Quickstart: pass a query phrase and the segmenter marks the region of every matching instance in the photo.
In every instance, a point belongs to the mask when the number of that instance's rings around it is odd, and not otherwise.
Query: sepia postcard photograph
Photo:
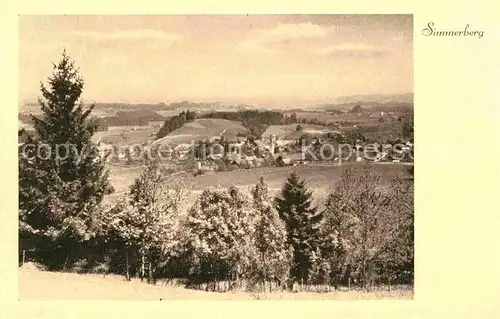
[[[345,300],[414,299],[414,121],[413,14],[265,14],[207,15],[19,15],[18,199],[19,300]]]
[[[254,319],[277,318],[418,319],[500,319],[500,263],[499,236],[500,142],[498,109],[500,4],[487,0],[464,3],[448,0],[437,3],[421,2],[254,1],[190,0],[186,2],[48,1],[21,0],[5,5],[0,23],[2,74],[0,78],[0,175],[0,318],[31,319],[119,318]]]

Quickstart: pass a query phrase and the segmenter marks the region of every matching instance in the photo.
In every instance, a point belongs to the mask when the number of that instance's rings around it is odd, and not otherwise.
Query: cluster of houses
[[[195,162],[194,166],[200,169],[212,170],[217,169],[218,164],[222,163],[241,166],[254,167],[263,166],[270,158],[274,158],[273,155],[284,152],[287,145],[295,143],[293,140],[287,141],[279,141],[272,136],[268,139],[264,140],[256,140],[250,141],[245,137],[225,138],[223,144],[220,139],[220,135],[207,140],[211,146],[211,150],[204,150],[206,155],[200,156],[195,156],[194,149],[197,143],[182,143],[175,145],[171,145],[154,142],[150,145],[143,145],[140,149],[134,148],[120,148],[111,144],[105,143],[98,139],[95,140],[101,158],[110,153],[114,156],[108,156],[108,161],[119,160],[124,160],[129,156],[133,158],[137,158],[140,152],[144,152],[150,150],[160,155],[162,159],[170,160],[174,162],[182,163],[188,161]]]
[[[402,159],[410,160],[413,156],[410,156],[414,146],[412,142],[408,141],[404,143],[398,143],[395,145],[389,144],[385,145],[378,143],[374,143],[369,145],[369,149],[366,153],[364,148],[368,146],[360,144],[355,144],[356,154],[362,153],[369,155],[363,158],[359,156],[356,157],[356,161],[370,160],[374,162],[401,162]],[[370,152],[370,149],[374,151]]]
[[[267,139],[248,140],[244,137],[233,138],[226,140],[227,145],[226,149],[221,152],[214,152],[200,158],[197,157],[194,168],[195,172],[201,172],[205,173],[232,167],[233,168],[252,168],[266,166],[273,164],[282,165],[287,165],[296,164],[302,159],[302,154],[297,154],[294,156],[299,161],[293,162],[286,152],[292,149],[291,145],[295,144],[296,140],[278,140],[272,135]]]
[[[224,143],[221,142],[221,136],[216,136],[207,140],[210,146],[197,153],[195,151],[197,144],[164,145],[155,142],[141,150],[131,149],[127,151],[97,140],[98,149],[102,155],[111,152],[117,152],[112,156],[108,156],[108,161],[117,160],[127,161],[127,157],[138,158],[137,152],[143,152],[148,148],[161,155],[162,159],[169,160],[174,165],[179,165],[186,169],[192,169],[193,173],[198,174],[212,173],[216,171],[238,168],[252,168],[272,165],[281,166],[290,166],[307,165],[310,161],[296,139],[281,139],[270,134],[269,138],[250,140],[245,137],[224,138]],[[385,162],[389,161],[397,162],[413,149],[413,143],[407,142],[400,148],[385,149],[380,143],[369,145],[378,149],[375,155],[370,158],[359,156],[367,146],[360,142],[355,145],[353,150],[359,155],[350,156],[350,161],[364,161]],[[323,142],[321,138],[313,138],[312,145],[321,145]],[[337,161],[339,157],[333,157],[331,161]]]

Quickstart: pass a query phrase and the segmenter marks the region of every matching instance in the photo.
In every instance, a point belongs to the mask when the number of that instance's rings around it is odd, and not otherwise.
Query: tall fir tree
[[[322,219],[322,213],[312,206],[312,197],[313,193],[306,186],[305,180],[301,180],[294,170],[288,177],[279,195],[275,199],[275,206],[279,214],[280,218],[284,221],[287,232],[287,244],[291,245],[293,252],[293,263],[290,276],[293,281],[306,283],[309,277],[309,272],[312,266],[312,262],[311,258],[318,247],[320,243],[320,227]]]
[[[94,236],[94,214],[105,195],[113,191],[108,179],[108,173],[95,145],[91,139],[97,129],[97,123],[90,116],[94,106],[86,108],[80,98],[84,85],[84,81],[74,63],[64,50],[61,60],[53,66],[53,74],[48,80],[47,85],[41,84],[42,97],[38,99],[43,115],[43,119],[32,116],[35,131],[32,136],[28,136],[23,147],[19,148],[19,212],[21,245],[28,242],[41,254],[40,258],[51,263],[55,268],[67,265],[76,258],[80,249]]]

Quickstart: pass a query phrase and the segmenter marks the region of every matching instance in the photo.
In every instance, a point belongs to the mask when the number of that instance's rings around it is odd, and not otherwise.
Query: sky
[[[410,15],[186,15],[138,16],[20,16],[19,21],[19,101],[34,101],[40,94],[40,81],[45,82],[52,72],[52,63],[59,61],[63,48],[76,63],[85,81],[83,99],[87,101],[135,103],[154,103],[186,100],[193,101],[226,101],[242,103],[257,103],[271,101],[278,103],[291,103],[305,101],[328,101],[340,96],[364,94],[397,94],[413,92],[413,19]]]

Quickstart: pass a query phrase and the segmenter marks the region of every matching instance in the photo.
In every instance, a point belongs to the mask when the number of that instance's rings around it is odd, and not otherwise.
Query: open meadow
[[[195,141],[209,139],[215,136],[217,137],[222,136],[226,138],[234,138],[239,134],[248,134],[248,130],[240,122],[221,119],[199,119],[186,123],[183,126],[164,137],[155,141],[153,145],[160,144],[172,145],[181,144],[189,144]]]
[[[158,130],[158,124],[151,124],[147,126],[123,126],[109,127],[107,131],[96,132],[93,137],[94,141],[99,141],[107,144],[114,145],[119,146],[117,147],[136,145],[141,145],[150,141],[154,139],[154,136]]]
[[[243,190],[247,190],[259,181],[260,177],[264,178],[269,188],[270,193],[274,195],[280,190],[288,175],[295,170],[297,174],[306,180],[309,187],[314,191],[315,201],[319,204],[326,196],[329,190],[340,178],[343,171],[347,164],[340,166],[336,164],[323,165],[315,165],[291,167],[263,167],[248,169],[238,169],[231,171],[226,171],[203,175],[195,176],[189,173],[183,174],[178,174],[178,178],[182,179],[183,183],[191,192],[191,196],[195,197],[208,187],[229,187],[232,185],[236,185]],[[138,166],[129,167],[125,166],[110,165],[110,179],[112,184],[116,191],[106,198],[106,203],[112,203],[114,200],[127,192],[135,179],[139,176],[142,168]],[[406,165],[388,163],[386,164],[379,163],[377,164],[372,164],[381,175],[383,185],[388,187],[393,177],[407,169]],[[361,164],[352,163],[359,168]]]

